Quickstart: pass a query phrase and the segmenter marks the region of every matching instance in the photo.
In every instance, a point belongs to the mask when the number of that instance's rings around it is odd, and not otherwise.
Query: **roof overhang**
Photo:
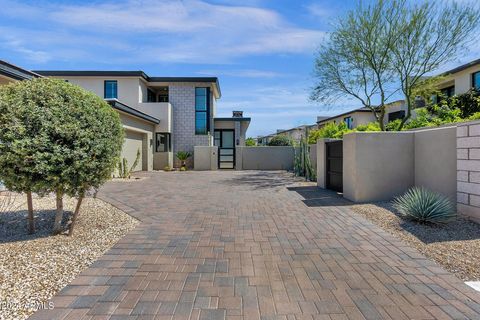
[[[41,75],[37,74],[34,72],[29,71],[7,62],[2,60],[0,60],[0,75],[9,78],[13,80],[32,80],[30,79],[41,77]]]
[[[140,111],[120,102],[116,99],[106,99],[105,101],[110,104],[113,108],[117,110],[138,118],[151,123],[158,124],[160,123],[160,120],[147,114]]]

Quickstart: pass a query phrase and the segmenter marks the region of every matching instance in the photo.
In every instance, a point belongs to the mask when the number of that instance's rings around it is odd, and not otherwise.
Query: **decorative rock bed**
[[[24,319],[34,312],[37,304],[47,302],[57,292],[74,279],[77,275],[111,247],[130,230],[138,224],[137,220],[118,209],[98,199],[86,198],[83,203],[73,236],[59,235],[55,236],[51,235],[54,217],[55,198],[51,196],[43,198],[34,198],[34,205],[36,221],[36,233],[28,236],[27,229],[26,196],[14,194],[9,207],[9,212],[5,212],[5,205],[0,213],[0,319]],[[75,199],[64,197],[65,221],[70,217],[76,203]]]
[[[475,281],[480,280],[480,225],[459,216],[456,221],[440,226],[419,223],[399,216],[389,203],[372,204],[352,205],[351,209],[356,213],[363,216],[386,231],[401,239],[418,250],[423,254],[438,263],[464,281]]]

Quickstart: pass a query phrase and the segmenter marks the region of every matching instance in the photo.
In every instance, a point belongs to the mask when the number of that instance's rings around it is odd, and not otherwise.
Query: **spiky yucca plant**
[[[413,187],[407,191],[404,195],[397,197],[393,202],[393,206],[402,214],[408,216],[417,221],[422,222],[428,222],[436,224],[442,224],[447,223],[455,219],[456,215],[455,209],[450,200],[442,195],[434,192],[422,187]]]

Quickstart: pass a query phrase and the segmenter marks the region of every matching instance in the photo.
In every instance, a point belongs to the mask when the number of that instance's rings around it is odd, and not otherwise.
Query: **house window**
[[[148,89],[147,90],[147,102],[156,102],[156,95],[152,90]]]
[[[399,110],[401,111],[392,112],[388,114],[388,122],[390,122],[399,119],[403,119],[405,116],[405,111],[403,110]]]
[[[169,87],[160,87],[158,90],[158,102],[169,102]]]
[[[104,98],[107,99],[117,99],[118,97],[118,85],[116,80],[105,80],[104,83]]]
[[[195,88],[195,134],[202,135],[208,134],[209,126],[209,120],[208,122],[209,116],[209,88]]]
[[[455,86],[449,86],[451,87],[444,88],[440,90],[442,95],[447,98],[450,97],[454,96],[455,92]]]
[[[345,117],[344,120],[344,121],[346,124],[348,129],[353,129],[353,119],[350,115],[349,117]]]
[[[480,90],[480,72],[476,72],[472,74],[472,87],[478,90]]]
[[[171,150],[171,144],[170,133],[156,133],[156,152],[170,152]]]

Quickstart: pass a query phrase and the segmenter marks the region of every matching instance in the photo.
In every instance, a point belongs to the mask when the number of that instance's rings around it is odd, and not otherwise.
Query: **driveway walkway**
[[[286,188],[293,180],[283,172],[230,172],[144,173],[147,179],[130,183],[110,183],[102,189],[100,196],[141,220],[141,224],[65,288],[53,300],[55,309],[36,313],[31,319],[298,319],[480,319],[480,295],[421,254],[350,211],[347,202],[330,193],[311,187]]]

